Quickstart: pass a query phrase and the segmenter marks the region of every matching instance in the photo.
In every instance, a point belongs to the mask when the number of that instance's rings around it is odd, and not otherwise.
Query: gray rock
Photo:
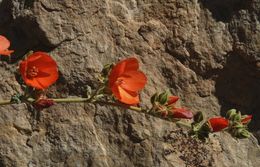
[[[236,108],[245,114],[253,114],[254,118],[250,127],[259,139],[260,117],[259,108],[260,89],[259,85],[260,67],[260,0],[249,1],[229,0],[224,1],[210,0],[178,0],[81,0],[77,1],[69,0],[0,0],[0,33],[5,35],[13,42],[11,47],[15,52],[11,59],[1,57],[0,66],[0,99],[9,99],[12,95],[22,91],[21,80],[16,72],[18,61],[30,50],[42,50],[50,53],[58,63],[60,72],[60,78],[56,84],[50,88],[48,96],[53,97],[81,96],[88,86],[96,87],[95,79],[103,65],[134,55],[140,60],[141,68],[147,75],[149,79],[148,84],[142,94],[143,105],[149,105],[149,97],[155,92],[169,88],[172,93],[181,97],[181,103],[195,112],[202,111],[208,116],[223,114],[230,108]],[[210,166],[225,167],[237,166],[242,167],[259,167],[260,151],[256,137],[243,140],[236,140],[226,133],[212,135],[207,143],[203,143],[192,138],[172,123],[138,113],[112,107],[84,104],[58,104],[40,112],[33,112],[23,104],[0,107],[0,166],[7,167],[81,167],[85,166],[146,167],[154,166],[159,167],[206,167]]]

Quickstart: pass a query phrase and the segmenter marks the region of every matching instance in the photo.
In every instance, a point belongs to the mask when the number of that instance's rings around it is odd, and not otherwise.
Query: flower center
[[[115,85],[119,85],[117,86],[124,84],[126,82],[122,79],[118,78],[115,83],[117,84]]]
[[[37,67],[33,66],[34,67],[28,68],[27,73],[27,77],[29,78],[33,78],[37,76],[39,71]]]

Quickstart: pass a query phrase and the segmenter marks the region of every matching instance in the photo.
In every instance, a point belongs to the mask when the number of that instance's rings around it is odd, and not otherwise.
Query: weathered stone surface
[[[0,99],[8,99],[13,94],[21,91],[19,75],[14,75],[18,62],[28,50],[41,50],[49,52],[58,62],[60,73],[60,80],[50,89],[49,96],[54,97],[63,97],[74,95],[82,95],[87,85],[96,86],[95,78],[103,65],[135,54],[140,61],[142,70],[146,73],[149,79],[148,84],[142,94],[142,99],[145,105],[149,105],[149,97],[156,91],[160,91],[169,88],[172,93],[181,97],[183,105],[188,107],[195,111],[201,111],[209,116],[223,114],[230,108],[237,108],[245,113],[254,115],[251,128],[259,140],[260,116],[259,112],[260,106],[260,54],[260,0],[228,0],[224,1],[212,0],[76,0],[0,0],[0,34],[6,35],[12,42],[12,48],[16,51],[11,60],[1,57],[0,66]],[[211,137],[208,143],[203,143],[192,139],[172,123],[131,111],[124,111],[110,107],[79,104],[59,104],[39,113],[31,112],[24,104],[0,107],[0,166],[7,167],[65,166],[69,167],[94,166],[140,166],[183,167],[187,166],[248,167],[260,167],[260,151],[257,141],[254,137],[247,140],[235,140],[225,133]]]

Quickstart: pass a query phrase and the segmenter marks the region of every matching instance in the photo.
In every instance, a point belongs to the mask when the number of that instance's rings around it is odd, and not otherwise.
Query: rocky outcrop
[[[0,34],[6,35],[12,42],[12,48],[15,52],[11,59],[1,57],[0,66],[0,99],[10,98],[12,94],[22,90],[20,75],[15,75],[17,64],[28,50],[41,50],[49,52],[58,63],[60,72],[60,77],[56,85],[50,88],[49,97],[56,97],[79,96],[83,94],[87,86],[96,87],[95,78],[104,64],[116,61],[134,54],[140,60],[142,70],[149,76],[148,84],[142,94],[142,100],[145,105],[149,105],[149,97],[155,92],[169,88],[172,93],[181,97],[183,105],[188,107],[194,111],[202,111],[208,116],[223,114],[230,108],[236,108],[245,114],[255,115],[250,128],[259,139],[260,79],[260,12],[260,0],[228,0],[224,1],[212,0],[84,0],[74,1],[70,0],[0,0]],[[140,166],[182,167],[191,166],[206,167],[210,166],[225,167],[258,167],[260,163],[259,159],[260,151],[257,141],[253,136],[249,139],[235,140],[228,134],[224,133],[213,135],[206,144],[191,138],[181,129],[172,123],[131,111],[126,111],[112,107],[84,104],[59,104],[38,113],[33,112],[23,104],[15,105],[0,107],[0,166],[7,167],[74,166]]]

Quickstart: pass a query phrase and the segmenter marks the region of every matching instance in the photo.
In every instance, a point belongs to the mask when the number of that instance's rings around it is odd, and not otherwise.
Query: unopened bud
[[[43,110],[41,109],[47,108],[53,105],[54,105],[54,101],[51,99],[38,99],[37,101],[33,103],[33,106],[38,110]]]
[[[242,119],[241,122],[243,125],[247,125],[251,120],[252,119],[252,115],[246,115],[241,118]]]
[[[226,119],[221,117],[215,117],[217,118],[212,118],[208,120],[208,122],[212,130],[212,132],[217,132],[222,130],[228,127],[229,123],[230,122]]]

